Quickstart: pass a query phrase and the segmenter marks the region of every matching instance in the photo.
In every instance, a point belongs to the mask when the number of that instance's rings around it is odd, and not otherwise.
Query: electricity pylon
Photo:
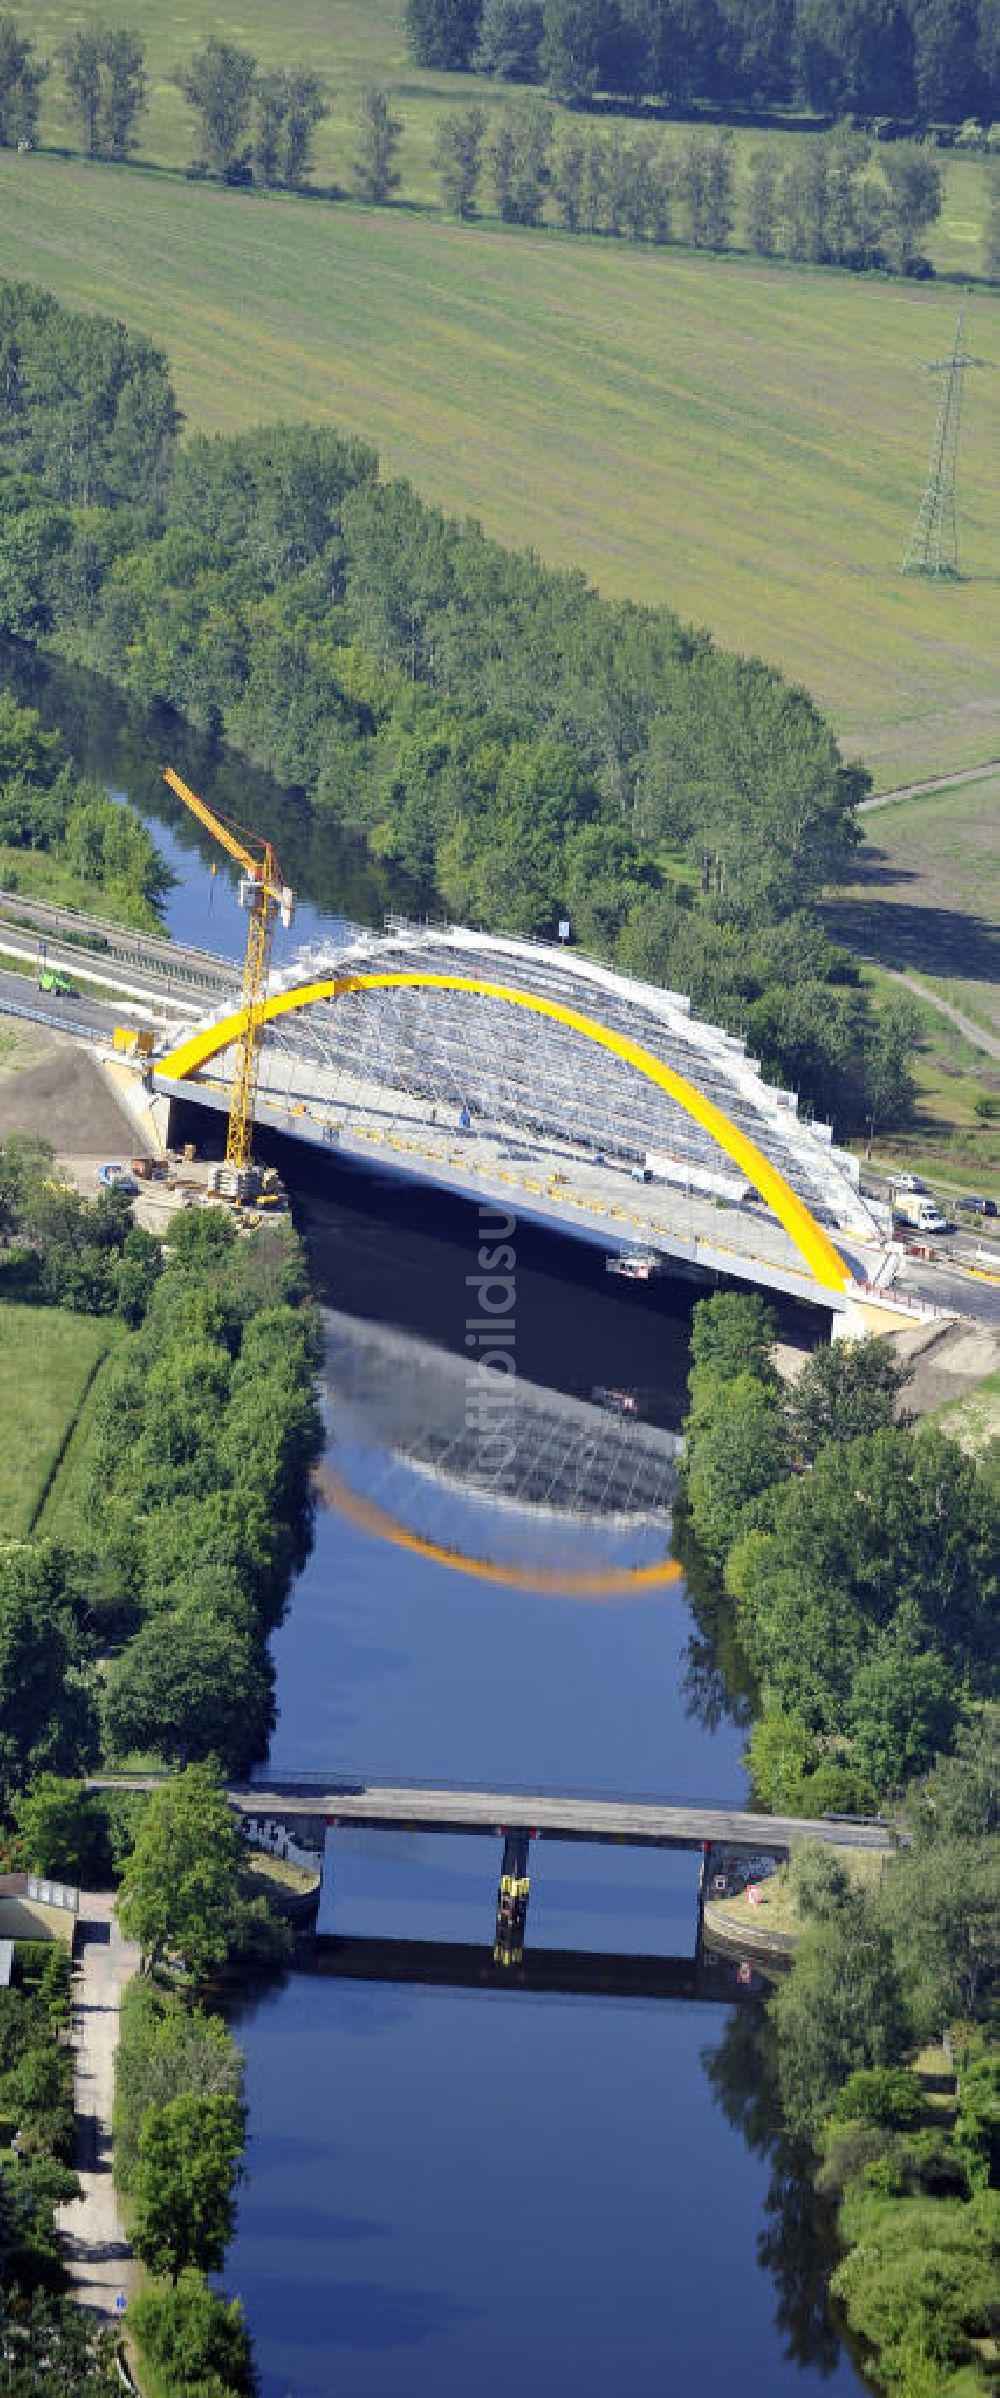
[[[965,353],[962,344],[963,315],[959,313],[952,354],[944,360],[925,362],[925,371],[945,376],[926,486],[901,571],[910,574],[921,574],[940,579],[958,579],[959,572],[955,508],[955,475],[964,370],[981,362]]]

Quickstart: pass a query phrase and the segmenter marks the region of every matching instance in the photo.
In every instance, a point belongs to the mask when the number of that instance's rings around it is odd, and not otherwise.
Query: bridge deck
[[[278,1781],[230,1788],[228,1798],[239,1813],[290,1821],[297,1817],[321,1818],[328,1824],[471,1834],[495,1834],[511,1827],[532,1831],[536,1836],[622,1845],[699,1850],[708,1842],[768,1853],[789,1852],[809,1839],[840,1847],[887,1850],[893,1845],[891,1829],[883,1823],[777,1817],[738,1809],[623,1799],[596,1799],[517,1791],[422,1787],[417,1785],[286,1783]]]

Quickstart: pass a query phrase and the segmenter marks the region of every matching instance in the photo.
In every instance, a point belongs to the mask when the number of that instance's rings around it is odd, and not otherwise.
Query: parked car
[[[122,1164],[106,1163],[98,1167],[97,1182],[101,1189],[117,1189],[130,1198],[138,1195],[139,1187],[138,1182],[128,1167]]]

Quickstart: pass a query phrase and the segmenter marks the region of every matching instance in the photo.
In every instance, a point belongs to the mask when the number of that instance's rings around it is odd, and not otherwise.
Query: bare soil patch
[[[78,1042],[65,1035],[51,1034],[37,1041],[34,1061],[0,1074],[0,1140],[16,1131],[34,1133],[51,1141],[55,1149],[113,1159],[136,1150],[138,1134],[118,1106],[96,1062]]]

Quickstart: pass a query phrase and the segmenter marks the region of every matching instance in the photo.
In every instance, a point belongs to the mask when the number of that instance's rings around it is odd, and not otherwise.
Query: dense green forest
[[[772,1810],[816,1816],[830,1810],[863,1812],[895,1799],[953,1743],[995,1689],[997,1604],[1000,1593],[1000,1500],[995,1457],[976,1460],[929,1422],[914,1426],[898,1408],[907,1376],[883,1341],[836,1344],[816,1350],[790,1388],[781,1383],[773,1362],[774,1318],[759,1296],[726,1295],[699,1304],[695,1312],[683,1480],[687,1518],[735,1607],[735,1627],[759,1694],[747,1757],[757,1797]]]
[[[57,870],[56,897],[71,889],[79,904],[141,929],[156,929],[160,923],[160,904],[171,878],[139,816],[73,769],[60,734],[43,731],[36,712],[18,706],[10,694],[0,690],[0,880],[8,891],[48,889],[48,880],[36,872],[40,858]]]
[[[849,870],[865,773],[847,765],[808,695],[757,660],[733,657],[666,610],[603,601],[577,573],[556,573],[425,506],[405,483],[381,482],[372,450],[324,430],[278,427],[236,438],[176,442],[177,417],[164,358],[105,320],[75,316],[26,286],[0,289],[0,630],[52,646],[119,681],[143,704],[164,700],[297,787],[318,821],[362,830],[375,854],[395,860],[434,910],[523,934],[551,935],[564,914],[584,947],[690,993],[697,1008],[744,1035],[767,1069],[845,1133],[897,1121],[908,1105],[912,1023],[905,1004],[875,1013],[848,955],[826,940],[812,903]]]
[[[125,2020],[117,2163],[135,2250],[155,2278],[135,2308],[135,2334],[173,2398],[203,2389],[249,2393],[254,2382],[243,2317],[207,2284],[227,2246],[245,2133],[239,2060],[226,2031],[198,2008],[201,1989],[235,1957],[270,1964],[287,1956],[291,1937],[241,1868],[241,1844],[218,1775],[245,1770],[265,1749],[272,1722],[272,1672],[267,1643],[309,1539],[309,1471],[320,1438],[315,1397],[317,1332],[298,1241],[284,1222],[242,1235],[217,1208],[178,1214],[164,1248],[136,1225],[120,1191],[89,1203],[61,1184],[48,1143],[12,1134],[0,1148],[0,1338],[6,1296],[25,1306],[119,1315],[128,1329],[103,1362],[90,1397],[70,1537],[0,1541],[0,1842],[7,1861],[95,1887],[120,1879],[119,1918],[158,1984],[134,1996]],[[61,1950],[33,1986],[0,1993],[0,2121],[9,2118],[17,2149],[0,2168],[0,2359],[24,2398],[48,2387],[48,2362],[64,2367],[64,2386],[92,2398],[116,2387],[110,2350],[63,2306],[54,2206],[74,2192],[71,2052],[59,2037],[68,2022],[68,1979]],[[81,1777],[98,1766],[135,1760],[184,1769],[152,1794],[87,1792]]]
[[[701,101],[717,108],[759,111],[796,101],[818,112],[952,123],[977,116],[989,124],[1000,108],[1000,54],[996,11],[990,0],[870,0],[861,8],[851,0],[686,0],[407,0],[406,19],[412,54],[419,65],[465,72],[474,67],[510,80],[547,81],[555,95],[578,105],[606,93],[633,101],[646,96],[677,110]]]
[[[719,1295],[696,1308],[683,1480],[688,1524],[727,1586],[753,1701],[747,1759],[758,1800],[771,1809],[814,1816],[889,1807],[905,1841],[877,1886],[856,1881],[826,1849],[804,1848],[790,1870],[802,1925],[791,1971],[772,2000],[770,2065],[786,2149],[799,2147],[796,2169],[835,2210],[842,2255],[832,2286],[891,2398],[958,2398],[990,2387],[982,2343],[997,2331],[995,2266],[1000,2178],[1000,2071],[991,2037],[998,1945],[996,1619],[1000,1557],[1000,1497],[996,1449],[979,1463],[930,1425],[898,1420],[906,1375],[881,1341],[817,1349],[789,1388],[781,1386],[773,1364],[774,1321],[758,1296]],[[931,2079],[912,2068],[944,2029],[955,2095],[936,2102]]]
[[[134,1332],[107,1360],[94,1393],[85,1482],[72,1546],[46,1539],[6,1543],[0,1553],[0,1797],[7,1808],[38,1771],[72,1772],[139,1752],[169,1763],[213,1756],[228,1771],[243,1770],[264,1751],[271,1723],[271,1673],[266,1641],[309,1540],[308,1472],[319,1437],[313,1386],[317,1337],[298,1243],[287,1225],[267,1226],[243,1238],[217,1209],[180,1214],[171,1225],[164,1264],[157,1241],[132,1223],[129,1203],[113,1191],[90,1204],[60,1184],[47,1143],[13,1134],[0,1149],[0,1206],[8,1247],[0,1268],[0,1294],[122,1316]]]

